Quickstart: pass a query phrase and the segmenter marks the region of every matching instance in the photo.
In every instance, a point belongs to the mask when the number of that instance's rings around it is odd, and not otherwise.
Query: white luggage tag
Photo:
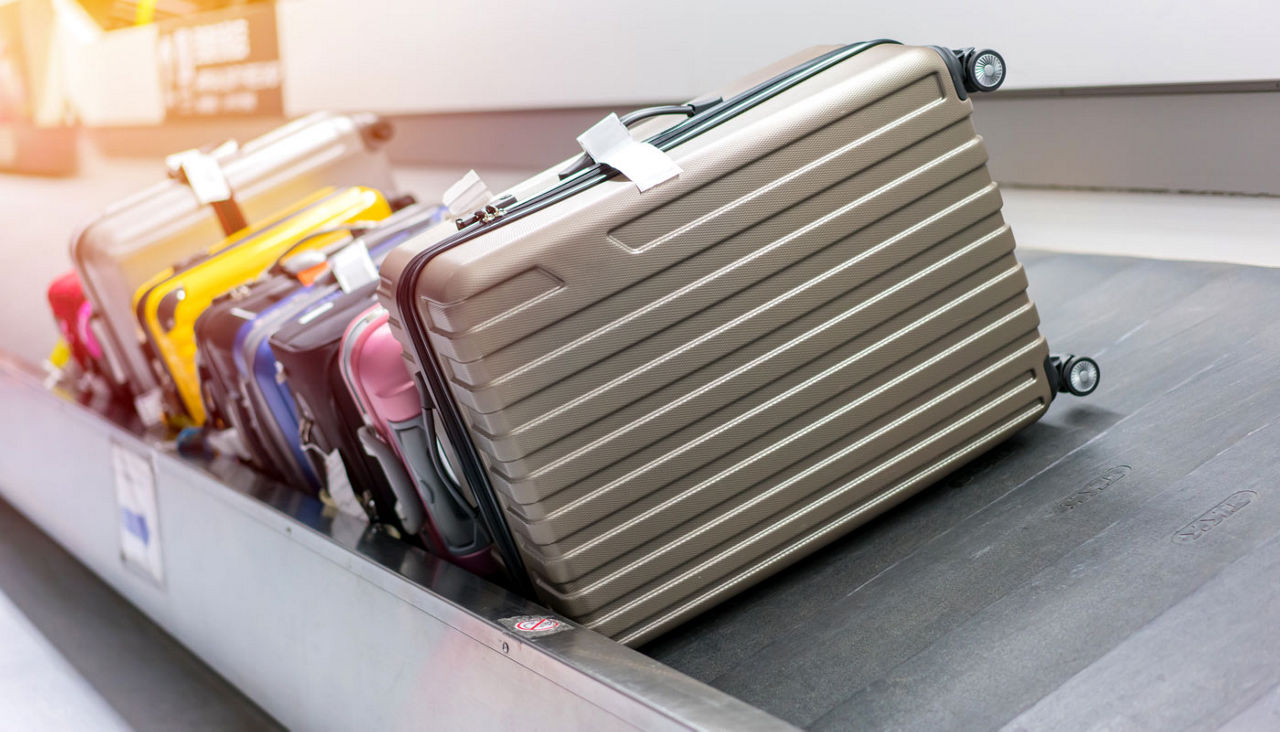
[[[237,430],[233,428],[222,430],[209,430],[206,437],[207,443],[217,454],[232,456],[242,460],[249,458],[251,454],[246,446],[243,438]]]
[[[634,183],[642,193],[681,174],[682,170],[671,157],[652,144],[634,139],[616,114],[610,114],[577,138],[583,150],[596,162],[606,164],[620,172]]]
[[[471,170],[446,190],[442,199],[443,205],[448,209],[451,216],[455,218],[469,214],[482,208],[493,199],[493,195],[475,170]]]
[[[331,255],[329,259],[330,268],[343,293],[349,293],[362,288],[378,280],[378,271],[364,242],[358,238],[349,245]]]
[[[134,401],[136,411],[145,427],[154,427],[164,422],[164,396],[160,389],[156,388],[148,391],[136,397]]]
[[[229,183],[222,169],[220,158],[225,158],[239,149],[235,141],[228,141],[211,152],[189,150],[166,157],[166,165],[171,176],[185,182],[190,189],[200,205],[208,205],[213,208],[226,236],[249,226],[244,214],[236,202]]]
[[[334,505],[340,512],[354,517],[368,518],[355,493],[340,453],[336,449],[323,456],[327,491]]]
[[[230,187],[218,161],[216,155],[193,149],[171,155],[166,158],[166,165],[172,173],[180,172],[201,205],[231,200],[232,196]]]

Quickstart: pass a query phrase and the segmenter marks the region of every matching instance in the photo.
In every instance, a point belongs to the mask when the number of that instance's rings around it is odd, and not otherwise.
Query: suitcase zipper
[[[469,217],[456,219],[455,224],[460,231],[474,224],[487,224],[496,221],[504,216],[510,208],[516,204],[516,200],[514,196],[507,194],[496,199],[482,209],[475,212]]]
[[[618,175],[617,171],[598,163],[573,175],[560,184],[519,203],[506,195],[467,219],[458,219],[459,232],[438,242],[413,257],[402,272],[395,293],[396,306],[404,316],[400,319],[414,346],[413,356],[419,367],[416,375],[424,410],[434,408],[459,458],[460,466],[499,554],[511,577],[512,589],[530,599],[537,600],[537,595],[483,466],[482,459],[467,433],[461,413],[453,399],[427,336],[418,318],[412,316],[415,302],[414,287],[419,274],[434,256],[511,221],[557,203]],[[658,133],[647,140],[664,152],[713,128],[833,66],[878,45],[899,43],[886,38],[845,46],[813,59]]]

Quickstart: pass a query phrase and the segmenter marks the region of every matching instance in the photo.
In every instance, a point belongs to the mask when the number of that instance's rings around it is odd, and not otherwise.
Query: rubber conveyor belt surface
[[[1274,269],[1020,251],[1050,345],[1097,357],[1103,371],[1100,389],[1086,400],[1060,396],[1045,418],[958,473],[808,560],[641,649],[655,658],[795,724],[810,728],[1103,728],[1177,729],[1276,723],[1280,713],[1280,483],[1280,275]]]

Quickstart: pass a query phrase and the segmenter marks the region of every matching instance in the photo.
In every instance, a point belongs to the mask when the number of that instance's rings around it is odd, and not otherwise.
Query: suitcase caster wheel
[[[1100,368],[1094,359],[1087,357],[1066,356],[1058,365],[1063,390],[1076,396],[1087,396],[1097,389],[1100,379]]]
[[[180,455],[196,458],[212,458],[214,453],[209,444],[204,429],[199,427],[186,427],[181,430],[176,438],[176,446]]]
[[[967,81],[972,91],[987,92],[993,91],[1000,87],[1005,78],[1005,63],[1003,58],[998,52],[988,49],[970,51],[964,60],[964,73]]]

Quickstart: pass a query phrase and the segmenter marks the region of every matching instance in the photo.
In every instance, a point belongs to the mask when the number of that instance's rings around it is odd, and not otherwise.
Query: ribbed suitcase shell
[[[200,204],[189,186],[176,180],[165,180],[113,205],[75,235],[71,243],[71,258],[100,321],[97,331],[118,378],[138,396],[157,385],[141,346],[142,336],[130,302],[139,286],[159,271],[213,246],[225,237],[211,206]],[[373,115],[343,115],[321,112],[301,118],[246,143],[220,161],[234,195],[250,224],[256,224],[324,186],[365,185],[391,195],[397,191],[384,147],[391,134],[389,125]]]
[[[638,644],[792,563],[934,481],[1039,417],[1053,397],[1043,366],[1048,353],[987,165],[987,154],[941,55],[932,48],[879,45],[863,51],[669,151],[684,173],[645,193],[618,177],[433,255],[414,284],[415,310],[398,313],[395,292],[403,269],[434,242],[423,237],[393,253],[383,266],[383,298],[407,352],[421,360],[402,319],[417,318],[425,328],[538,592],[551,607],[625,643]]]

